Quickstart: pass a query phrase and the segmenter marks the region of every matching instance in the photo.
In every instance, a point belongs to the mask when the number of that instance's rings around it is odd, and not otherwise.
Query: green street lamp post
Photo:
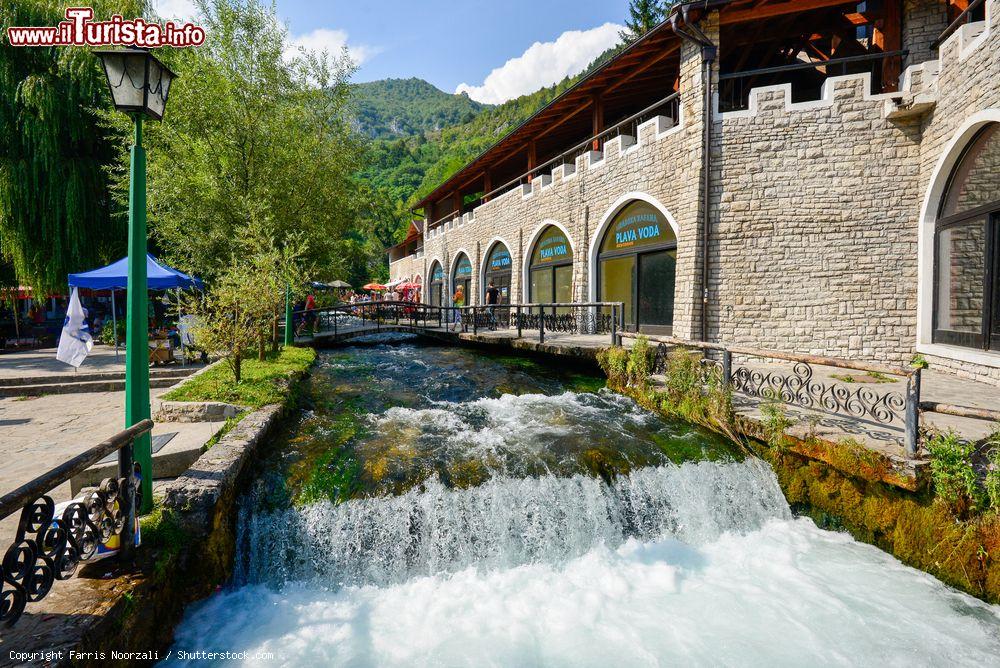
[[[290,284],[286,284],[285,299],[285,316],[284,339],[284,346],[292,346],[294,342],[294,337],[292,324],[293,324],[292,302],[291,293],[291,288]]]
[[[126,371],[125,428],[150,418],[148,335],[146,167],[145,152],[142,145],[142,122],[144,116],[157,120],[162,118],[174,74],[145,49],[128,48],[119,50],[99,50],[95,52],[101,59],[116,108],[134,118],[134,139],[130,154],[129,223],[127,294]],[[140,515],[152,510],[152,464],[151,439],[148,432],[134,442],[134,459],[140,470]]]

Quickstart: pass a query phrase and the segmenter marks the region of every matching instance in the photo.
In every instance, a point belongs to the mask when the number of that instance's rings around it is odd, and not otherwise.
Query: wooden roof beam
[[[790,14],[804,12],[823,8],[857,4],[840,0],[794,0],[778,4],[769,4],[754,8],[728,11],[724,6],[720,12],[720,24],[723,25],[753,21]]]

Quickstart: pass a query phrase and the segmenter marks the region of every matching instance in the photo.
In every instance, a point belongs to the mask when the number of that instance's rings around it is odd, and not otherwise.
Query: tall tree
[[[620,38],[626,43],[636,40],[664,20],[671,5],[670,0],[631,0],[629,6],[629,15],[625,22],[626,30],[620,32]]]
[[[352,221],[354,186],[351,177],[359,151],[347,118],[348,78],[354,69],[346,54],[289,53],[287,32],[275,16],[273,7],[256,0],[200,0],[198,22],[205,27],[207,39],[201,48],[168,51],[162,54],[179,76],[173,86],[163,123],[151,124],[148,136],[150,224],[154,242],[167,259],[209,281],[223,274],[250,228],[280,249],[293,242],[307,248],[302,261],[326,273],[343,263],[338,250],[343,232]],[[124,196],[125,174],[120,174],[119,197]]]
[[[121,211],[110,196],[107,165],[116,159],[117,145],[124,143],[120,131],[102,126],[93,110],[111,107],[106,81],[97,58],[85,47],[12,47],[0,36],[0,232],[0,263],[12,266],[14,279],[43,291],[65,289],[67,273],[89,269],[124,254],[126,242],[126,224]],[[52,26],[64,18],[65,2],[54,0],[20,0],[16,2],[0,2],[0,25]],[[114,13],[140,17],[147,11],[145,0],[96,0],[90,3],[97,17],[107,19]]]

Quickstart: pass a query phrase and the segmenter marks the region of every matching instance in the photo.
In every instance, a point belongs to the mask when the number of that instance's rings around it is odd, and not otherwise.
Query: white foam
[[[278,591],[258,584],[222,593],[191,609],[177,633],[175,650],[272,652],[274,660],[244,665],[327,666],[629,666],[674,665],[802,666],[807,665],[995,665],[1000,652],[998,608],[953,591],[924,573],[905,567],[875,548],[854,542],[848,536],[819,530],[807,519],[774,519],[746,534],[727,532],[700,546],[670,538],[643,542],[630,540],[614,549],[601,543],[564,563],[532,563],[499,570],[466,569],[453,574],[417,577],[392,586],[358,586],[329,591],[296,583]]]

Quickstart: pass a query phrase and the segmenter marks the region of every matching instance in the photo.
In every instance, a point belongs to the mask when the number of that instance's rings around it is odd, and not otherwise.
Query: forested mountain
[[[355,90],[359,105],[368,110],[362,122],[364,133],[376,138],[370,142],[370,158],[366,167],[359,175],[373,190],[394,203],[400,214],[400,234],[404,236],[409,218],[405,213],[406,207],[431,191],[469,161],[512,130],[538,110],[609,59],[622,47],[618,46],[603,53],[582,73],[553,85],[495,106],[480,105],[464,96],[449,95],[420,79],[386,80],[359,85]],[[412,132],[384,132],[389,118],[408,119],[397,126],[419,128]],[[435,128],[431,123],[455,113],[471,113],[471,117]],[[461,112],[454,100],[464,100],[473,105]]]
[[[354,85],[354,97],[357,108],[356,121],[358,131],[363,135],[374,138],[388,138],[413,135],[471,121],[486,106],[472,100],[466,94],[447,94],[421,78],[388,79]]]

